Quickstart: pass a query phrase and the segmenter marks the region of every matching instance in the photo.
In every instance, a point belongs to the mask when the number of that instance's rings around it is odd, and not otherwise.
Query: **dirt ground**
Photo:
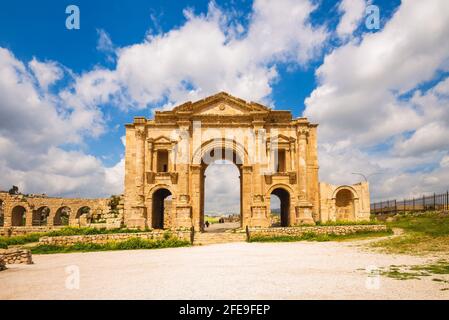
[[[376,275],[376,268],[394,265],[408,265],[425,263],[428,259],[415,257],[381,254],[362,250],[359,242],[299,242],[295,243],[238,243],[197,247],[165,249],[46,255],[34,255],[34,265],[15,265],[0,273],[0,299],[449,299],[449,291],[444,291],[445,285],[428,277],[418,280],[396,280]],[[375,270],[371,274],[366,270]]]

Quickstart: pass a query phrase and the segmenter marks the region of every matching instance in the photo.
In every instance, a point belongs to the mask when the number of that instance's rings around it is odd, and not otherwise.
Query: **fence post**
[[[436,212],[436,195],[434,192],[434,198],[433,196],[434,203],[433,208]]]
[[[446,210],[449,210],[449,191],[446,191]]]
[[[395,198],[394,203],[395,208],[394,209],[395,215],[397,215],[397,202]]]
[[[425,202],[425,197],[423,194],[423,211],[426,211]]]
[[[413,196],[412,203],[412,210],[414,213],[415,209],[415,199]]]

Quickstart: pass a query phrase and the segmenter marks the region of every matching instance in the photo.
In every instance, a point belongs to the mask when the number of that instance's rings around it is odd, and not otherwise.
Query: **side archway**
[[[342,188],[336,192],[335,197],[336,220],[347,221],[351,220],[355,220],[355,196],[352,190],[346,188]]]
[[[87,206],[84,206],[82,207],[77,210],[76,217],[78,219],[82,216],[88,217],[90,215],[91,209],[91,208]]]
[[[16,206],[12,209],[11,218],[11,225],[14,226],[25,226],[26,224],[26,211],[25,207],[21,206]]]
[[[0,227],[3,227],[4,225],[4,221],[5,217],[4,212],[4,201],[0,199]]]
[[[286,188],[280,187],[275,187],[270,192],[270,209],[271,213],[274,217],[278,216],[279,217],[278,221],[276,218],[273,222],[273,226],[278,226],[285,227],[290,225],[290,217],[291,199],[290,192]],[[277,199],[272,199],[275,197],[279,200],[279,208],[274,208],[272,203]],[[272,212],[276,209],[280,212]]]
[[[70,216],[71,214],[71,210],[69,207],[65,206],[60,208],[56,211],[56,213],[54,217],[54,225],[57,226],[64,226],[69,225]]]
[[[35,226],[46,226],[48,222],[48,218],[50,214],[50,208],[46,206],[45,206],[38,208],[39,209],[33,211],[32,220],[32,225]]]
[[[171,209],[171,203],[172,195],[171,191],[165,188],[159,188],[153,192],[152,197],[152,208],[151,225],[153,229],[163,229],[167,224],[167,219],[171,214],[167,211]],[[170,203],[167,202],[170,201]]]

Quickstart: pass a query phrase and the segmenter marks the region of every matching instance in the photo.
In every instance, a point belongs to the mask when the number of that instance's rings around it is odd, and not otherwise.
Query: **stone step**
[[[194,237],[194,241],[193,244],[196,245],[201,245],[216,244],[223,243],[242,242],[246,242],[247,238],[246,233],[195,233]]]

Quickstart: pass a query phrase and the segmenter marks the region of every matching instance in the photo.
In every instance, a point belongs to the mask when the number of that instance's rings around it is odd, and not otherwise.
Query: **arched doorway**
[[[337,192],[336,197],[335,203],[336,207],[336,221],[340,220],[342,221],[355,219],[354,212],[354,196],[352,191],[348,189],[342,189]]]
[[[0,227],[3,227],[4,225],[4,203],[1,199],[0,201]]]
[[[71,213],[71,209],[69,207],[65,206],[58,209],[55,215],[54,220],[54,225],[57,226],[64,226],[69,225],[69,221]]]
[[[90,207],[86,206],[83,207],[81,207],[77,212],[76,217],[78,220],[81,216],[85,215],[87,217],[89,216],[91,211]]]
[[[26,224],[26,209],[22,206],[17,206],[13,208],[11,218],[11,222],[12,226],[25,226]]]
[[[167,220],[168,217],[173,216],[167,211],[171,210],[171,205],[172,193],[168,189],[162,188],[157,190],[153,193],[152,200],[152,219],[151,224],[153,229],[163,229],[170,224]]]
[[[206,194],[214,198],[213,192],[218,190],[218,197],[215,202],[217,206],[217,200],[220,200],[220,193],[232,187],[231,195],[237,195],[239,199],[239,203],[235,204],[231,199],[231,203],[224,203],[219,213],[222,216],[220,221],[226,223],[222,228],[217,228],[217,231],[224,231],[241,227],[243,223],[242,214],[243,210],[242,189],[242,170],[243,160],[233,149],[226,147],[216,147],[208,150],[203,156],[201,160],[200,189],[200,229],[204,231],[206,211],[210,209],[210,203],[208,197],[208,207],[205,206]],[[226,179],[229,179],[228,173],[232,174],[231,180],[232,186],[226,185]],[[208,179],[207,192],[206,189],[206,178],[208,174]],[[238,220],[235,222],[229,222],[233,220]]]
[[[290,195],[288,191],[282,188],[276,188],[271,192],[270,197],[270,207],[272,215],[277,218],[272,219],[272,226],[279,226],[284,227],[289,226],[290,222],[289,223],[290,217],[289,219],[290,213]]]
[[[222,232],[231,229],[236,229],[242,227],[241,210],[242,212],[241,191],[241,168],[232,161],[226,160],[217,160],[208,165],[205,165],[203,174],[204,184],[203,188],[204,192],[203,207],[202,215],[205,221],[209,221],[209,227],[204,229],[204,231],[217,232]]]
[[[50,212],[50,208],[46,206],[43,206],[33,212],[32,223],[33,226],[46,226],[48,221],[48,219]]]

